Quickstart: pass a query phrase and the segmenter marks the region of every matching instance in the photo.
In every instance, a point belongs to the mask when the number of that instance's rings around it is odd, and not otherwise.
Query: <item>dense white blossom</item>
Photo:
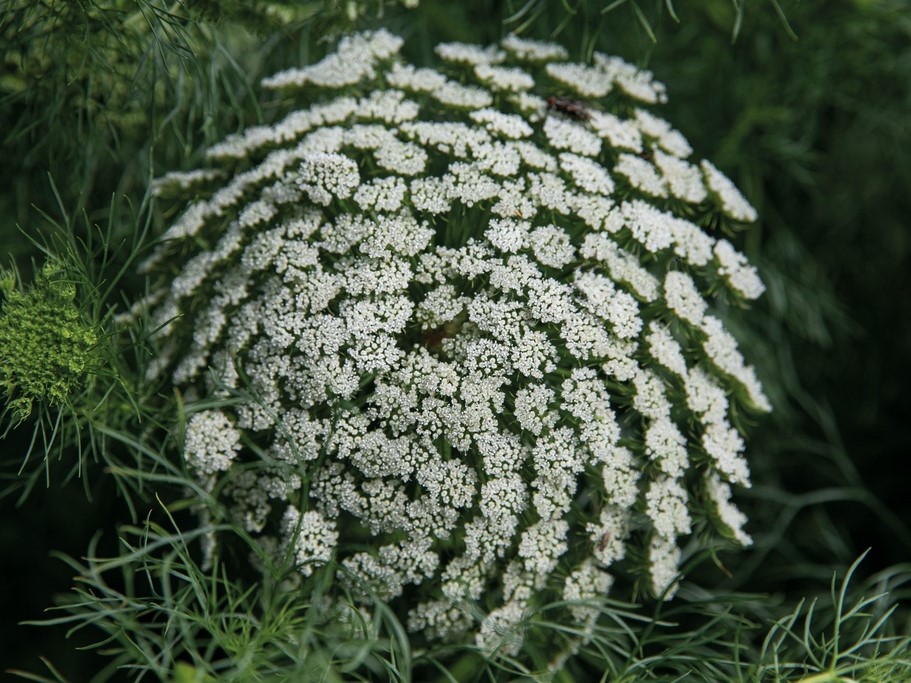
[[[546,114],[548,108],[548,104],[547,100],[540,96],[529,92],[520,92],[509,96],[509,101],[525,115],[528,121],[535,123],[539,122]]]
[[[185,438],[184,452],[187,463],[194,470],[206,476],[229,468],[240,450],[240,433],[233,425],[225,414],[216,410],[209,410],[194,414],[188,422]]]
[[[670,310],[681,319],[698,328],[702,325],[708,305],[702,297],[695,282],[688,274],[678,271],[669,271],[665,277],[664,286],[665,299]]]
[[[623,175],[631,186],[653,197],[667,197],[667,183],[652,164],[647,160],[635,155],[627,153],[623,153],[619,155],[618,161],[613,170],[617,173]]]
[[[286,541],[292,544],[295,558],[300,570],[306,577],[312,573],[314,567],[331,559],[338,540],[338,534],[332,521],[325,519],[318,511],[309,511],[302,514],[293,506],[289,506],[286,510],[283,519],[283,530]]]
[[[161,351],[151,362],[150,377],[167,377],[187,396],[254,397],[193,414],[187,426],[184,453],[189,470],[223,499],[230,514],[271,553],[290,552],[302,576],[335,559],[354,596],[366,585],[400,609],[409,629],[431,639],[471,639],[484,650],[515,654],[521,647],[528,615],[545,600],[567,600],[566,615],[584,634],[600,613],[593,605],[633,570],[656,595],[675,591],[682,547],[697,520],[711,519],[721,534],[746,545],[745,518],[731,502],[731,486],[750,485],[744,440],[733,418],[745,408],[770,410],[767,397],[714,304],[719,282],[738,300],[758,297],[764,289],[756,271],[731,243],[712,234],[720,211],[735,220],[751,220],[749,204],[712,165],[689,160],[692,150],[681,134],[645,107],[665,101],[664,85],[620,59],[596,53],[593,64],[572,64],[562,46],[509,36],[499,46],[439,45],[443,68],[417,68],[401,61],[399,38],[380,30],[346,38],[324,60],[265,79],[268,88],[297,88],[312,105],[228,138],[209,149],[209,162],[225,167],[167,176],[160,187],[194,190],[227,177],[212,194],[187,206],[144,267],[162,277],[149,301]],[[584,99],[566,112],[541,95],[564,91]]]
[[[702,160],[701,165],[707,185],[719,198],[723,211],[730,217],[740,221],[751,222],[756,221],[757,215],[755,210],[731,181],[708,160]]]
[[[608,112],[594,111],[590,113],[590,124],[597,134],[608,141],[612,147],[631,150],[637,153],[642,152],[642,136],[639,128],[634,121],[620,118]]]
[[[652,482],[646,494],[646,511],[657,534],[665,538],[672,539],[690,532],[691,520],[687,507],[688,497],[682,481],[662,474]]]
[[[538,261],[544,265],[556,268],[562,268],[573,261],[575,254],[575,250],[571,243],[569,236],[565,231],[553,225],[547,225],[534,229],[529,236],[529,241],[533,252]]]
[[[633,99],[652,104],[666,102],[666,88],[664,84],[654,79],[653,74],[649,71],[640,69],[618,57],[595,52],[593,58],[595,66],[608,75],[617,86]]]
[[[584,97],[597,98],[603,97],[611,91],[613,84],[609,76],[596,67],[581,64],[557,62],[547,63],[546,70],[548,75],[565,86],[571,88],[575,93]]]
[[[434,49],[439,56],[446,61],[476,65],[485,64],[494,64],[502,62],[505,54],[495,46],[484,47],[472,44],[452,42],[438,44]]]
[[[613,239],[603,234],[590,234],[586,236],[580,251],[582,256],[598,261],[604,265],[614,280],[628,284],[635,295],[649,302],[657,299],[659,295],[660,283],[656,276],[641,266],[638,259],[618,245]]]
[[[532,135],[533,129],[522,117],[512,114],[507,114],[491,109],[484,109],[471,112],[470,117],[473,121],[484,124],[487,129],[494,133],[506,138],[517,139],[528,137]]]
[[[706,481],[706,488],[710,498],[721,521],[730,531],[737,542],[744,546],[752,545],[752,538],[743,531],[743,526],[747,521],[746,517],[731,501],[731,490],[729,485],[723,481],[716,475],[710,475]]]
[[[673,539],[656,534],[652,538],[649,548],[650,578],[653,592],[657,594],[664,594],[666,598],[670,598],[676,593],[681,551]]]
[[[589,158],[565,152],[559,155],[560,168],[570,175],[576,185],[585,191],[599,195],[611,195],[614,189],[614,183],[609,173],[595,161]]]
[[[568,51],[563,46],[553,43],[524,38],[511,34],[502,40],[501,46],[515,56],[520,61],[543,61],[562,60],[568,58]]]
[[[579,122],[566,120],[555,117],[548,117],[544,123],[543,130],[546,137],[552,147],[587,156],[594,156],[598,154],[601,148],[601,140]]]
[[[171,172],[153,181],[152,188],[152,194],[155,196],[162,196],[169,190],[180,191],[184,191],[196,185],[217,179],[221,177],[221,172],[215,169],[198,169],[187,172]]]
[[[596,602],[599,597],[604,595],[608,592],[613,580],[610,574],[601,569],[592,560],[586,560],[566,578],[564,585],[562,596],[566,601],[583,603],[570,606],[570,610],[578,624],[587,625],[597,617],[598,613],[597,608],[584,604],[584,601]]]
[[[284,71],[264,80],[264,86],[270,88],[293,87],[301,87],[308,84],[325,87],[336,88],[357,83],[364,79],[374,77],[377,61],[397,53],[403,42],[400,38],[382,30],[372,33],[358,34],[342,39],[336,51],[317,63],[306,67]]]
[[[334,197],[347,199],[360,184],[360,178],[356,164],[351,159],[344,155],[331,153],[317,153],[309,156],[301,163],[297,180],[298,184],[315,204],[328,205]]]
[[[479,80],[488,85],[494,90],[511,91],[519,92],[531,89],[534,85],[534,80],[530,75],[521,69],[513,67],[500,67],[487,64],[480,64],[475,67],[475,73]]]
[[[682,134],[672,128],[668,122],[643,109],[636,109],[634,122],[638,125],[642,134],[652,139],[662,148],[669,153],[682,159],[692,155],[692,149]]]
[[[726,240],[719,240],[714,247],[714,254],[719,264],[718,273],[727,280],[731,287],[744,297],[748,299],[756,299],[764,292],[765,288],[755,268],[748,263],[744,255],[736,251],[732,244]]]
[[[477,644],[480,649],[489,655],[499,653],[514,656],[518,653],[522,643],[523,636],[521,631],[526,609],[524,601],[513,600],[494,610],[485,617],[480,626],[476,639]]]
[[[660,171],[672,195],[691,203],[697,204],[703,201],[708,195],[699,168],[678,157],[664,153],[659,150],[654,151],[654,163]]]
[[[646,337],[649,351],[653,358],[666,368],[685,380],[689,376],[682,348],[669,331],[657,322],[653,321],[649,325],[649,333]]]

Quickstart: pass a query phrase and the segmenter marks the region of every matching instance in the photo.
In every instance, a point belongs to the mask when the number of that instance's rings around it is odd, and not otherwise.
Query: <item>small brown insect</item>
[[[443,343],[445,339],[455,336],[458,332],[461,326],[461,320],[458,319],[449,321],[440,327],[425,330],[422,335],[421,344],[429,350],[439,352],[442,350]]]
[[[599,542],[599,550],[604,551],[612,539],[612,535],[610,531],[604,533]]]
[[[547,108],[549,112],[556,112],[573,119],[581,121],[587,121],[591,119],[591,115],[586,106],[582,102],[564,97],[553,96],[548,98],[547,103]]]
[[[431,350],[441,350],[443,340],[447,335],[444,327],[439,327],[434,329],[426,330],[424,333],[421,341],[422,345]]]

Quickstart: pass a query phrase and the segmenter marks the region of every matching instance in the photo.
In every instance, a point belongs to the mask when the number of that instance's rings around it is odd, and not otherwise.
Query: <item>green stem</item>
[[[843,678],[833,671],[825,671],[799,680],[795,683],[855,683],[854,679],[847,678]]]

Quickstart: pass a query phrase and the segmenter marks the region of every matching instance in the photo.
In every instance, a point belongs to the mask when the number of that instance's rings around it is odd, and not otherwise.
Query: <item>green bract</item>
[[[15,275],[6,273],[0,283],[3,299],[0,315],[0,381],[7,395],[7,407],[14,422],[21,422],[31,414],[33,403],[45,401],[52,406],[62,406],[82,384],[95,359],[95,351],[98,340],[97,332],[84,318],[75,303],[76,287],[60,265],[50,261],[37,275],[34,283],[24,291],[17,289]]]
[[[536,606],[562,599],[571,602],[565,617],[584,630],[598,615],[591,602],[606,594],[617,575],[641,577],[654,595],[672,596],[683,553],[700,549],[716,531],[746,546],[745,517],[731,504],[731,484],[749,485],[744,443],[733,419],[745,408],[761,412],[771,408],[713,302],[756,299],[764,287],[742,254],[713,230],[755,219],[755,210],[710,162],[693,163],[685,137],[648,109],[665,101],[665,86],[618,58],[596,54],[592,65],[570,63],[562,46],[508,37],[497,47],[439,44],[440,69],[416,68],[398,58],[401,39],[382,31],[352,36],[318,64],[276,74],[263,84],[280,91],[293,111],[277,124],[250,129],[209,149],[214,168],[167,176],[159,186],[198,188],[228,181],[187,208],[145,267],[163,278],[150,304],[162,329],[153,376],[166,376],[189,397],[217,397],[246,389],[257,399],[231,409],[203,410],[190,416],[184,451],[187,465],[271,553],[292,552],[303,577],[333,558],[356,587],[361,580],[397,607],[410,630],[430,640],[472,637],[484,649],[518,650],[524,617]]]

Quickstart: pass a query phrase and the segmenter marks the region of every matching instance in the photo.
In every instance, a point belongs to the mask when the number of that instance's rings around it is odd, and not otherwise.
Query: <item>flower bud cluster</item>
[[[251,392],[257,400],[192,418],[187,441],[187,465],[202,477],[225,477],[219,494],[265,546],[290,549],[304,575],[331,558],[400,608],[409,628],[431,639],[473,636],[483,648],[515,650],[527,611],[549,600],[581,601],[566,617],[584,625],[598,615],[591,605],[623,576],[641,574],[655,595],[672,596],[686,537],[715,531],[746,546],[745,517],[731,502],[731,485],[750,485],[743,438],[731,418],[745,409],[770,410],[762,388],[712,304],[714,292],[733,300],[756,299],[764,290],[755,270],[732,244],[700,226],[752,220],[756,214],[732,183],[707,161],[695,162],[685,138],[648,108],[666,101],[664,85],[619,59],[598,54],[591,65],[570,63],[563,47],[510,36],[497,46],[439,45],[440,68],[415,68],[398,57],[401,39],[379,30],[346,38],[325,60],[266,79],[290,101],[317,98],[271,125],[253,127],[210,148],[208,157],[230,181],[187,207],[145,267],[163,274],[178,254],[190,254],[153,301],[162,350],[153,370],[186,390]],[[176,177],[179,183],[223,177],[208,169]]]

